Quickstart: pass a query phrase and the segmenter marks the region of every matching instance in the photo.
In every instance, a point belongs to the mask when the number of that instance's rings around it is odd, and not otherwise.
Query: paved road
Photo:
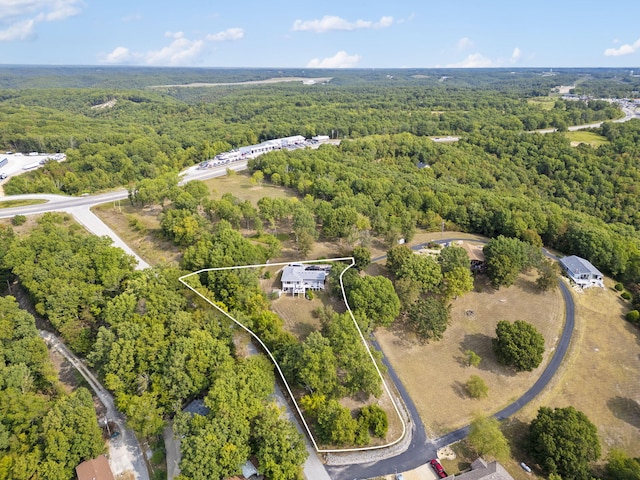
[[[115,407],[113,397],[100,383],[97,379],[81,360],[72,353],[57,336],[50,332],[40,330],[39,334],[45,341],[50,349],[58,351],[72,364],[88,383],[107,410],[107,420],[116,423],[121,435],[115,439],[111,440],[109,462],[114,474],[118,475],[131,470],[137,480],[149,480],[149,475],[140,445],[133,431],[127,427],[123,416]]]
[[[614,120],[606,120],[615,123],[620,123],[625,122],[638,117],[634,110],[627,107],[623,107],[622,110],[625,114],[625,117]],[[602,126],[605,121],[600,122],[582,125],[569,126],[567,129],[569,131],[576,131],[584,129],[598,128]],[[549,128],[545,129],[536,130],[535,132],[544,134],[548,133],[552,133],[558,130],[554,128]]]
[[[109,236],[113,241],[113,245],[122,249],[128,254],[133,256],[137,262],[137,269],[149,268],[149,264],[140,257],[111,229],[97,216],[91,211],[91,207],[105,203],[128,199],[128,190],[120,189],[110,192],[89,196],[74,197],[62,195],[42,194],[28,194],[5,197],[0,197],[0,202],[5,201],[27,199],[37,199],[46,200],[48,203],[0,209],[0,218],[10,218],[18,214],[25,215],[41,214],[47,212],[60,211],[72,214],[75,220],[92,233],[98,236]],[[200,170],[195,167],[190,167],[181,174],[182,178],[180,182],[182,184],[195,179],[202,180],[226,175],[226,168],[221,167],[212,169]],[[236,171],[245,170],[248,164],[245,161],[234,164],[230,168]]]
[[[383,360],[412,418],[412,428],[414,437],[408,450],[395,457],[374,463],[352,465],[345,467],[326,467],[333,480],[350,480],[360,478],[371,478],[415,469],[436,456],[437,449],[463,439],[468,435],[469,426],[463,427],[437,439],[429,440],[414,404],[390,363],[384,356]],[[565,324],[559,341],[552,359],[534,385],[517,400],[494,415],[498,420],[503,420],[513,415],[526,405],[545,389],[561,365],[570,344],[575,323],[575,306],[570,290],[562,280],[559,284],[565,305]],[[456,242],[460,240],[471,241],[467,238],[453,238],[436,241],[440,243]],[[420,244],[411,247],[412,251],[422,249],[426,244]],[[559,258],[545,250],[544,254],[555,260]],[[381,261],[387,256],[381,256],[371,260],[373,262]],[[377,342],[372,342],[376,349],[381,350]]]
[[[425,430],[413,402],[392,367],[385,358],[384,361],[400,393],[412,419],[411,424],[413,438],[408,450],[398,456],[378,462],[344,467],[326,467],[334,480],[344,480],[356,478],[368,478],[416,468],[435,456],[435,449],[466,437],[469,427],[464,427],[438,439],[431,441],[426,437]],[[47,204],[36,205],[6,209],[0,209],[0,219],[20,214],[27,215],[41,213],[48,211],[66,211],[72,214],[85,226],[84,222],[98,222],[87,229],[94,231],[99,223],[109,230],[97,217],[87,220],[90,206],[127,198],[129,193],[125,190],[119,190],[98,195],[82,197],[69,197],[57,195],[24,195],[0,198],[0,201],[23,198],[44,198],[48,200]],[[572,297],[566,286],[561,283],[562,292],[566,305],[566,321],[562,337],[551,361],[538,381],[518,400],[496,414],[496,418],[503,419],[515,413],[523,407],[544,389],[557,370],[565,354],[570,342],[574,323],[574,309]],[[223,167],[201,170],[194,166],[182,172],[183,177],[181,183],[196,179],[202,180],[225,175],[227,169]],[[229,167],[237,171],[246,169],[246,162],[239,162]],[[107,233],[111,238],[120,240],[114,232]],[[460,239],[439,240],[439,243],[452,242]],[[412,249],[420,249],[424,245],[415,245]],[[386,257],[382,256],[371,261],[379,261]],[[579,126],[575,129],[588,128],[592,126]],[[630,119],[627,115],[622,121]],[[374,346],[381,350],[375,342]]]

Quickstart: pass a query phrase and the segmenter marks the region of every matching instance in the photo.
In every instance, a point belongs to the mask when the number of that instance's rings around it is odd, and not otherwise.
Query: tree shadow
[[[481,362],[476,368],[501,375],[510,376],[514,376],[518,373],[512,368],[499,364],[496,359],[493,349],[492,342],[492,337],[487,335],[478,333],[479,334],[466,334],[460,344],[460,350],[463,356],[458,358],[463,365],[467,365],[465,351],[470,350],[481,356]]]
[[[454,381],[451,385],[454,392],[457,396],[463,399],[471,398],[469,394],[468,390],[465,384],[459,381]]]
[[[640,428],[640,404],[633,399],[617,396],[608,400],[607,405],[613,414],[619,419],[637,428]]]

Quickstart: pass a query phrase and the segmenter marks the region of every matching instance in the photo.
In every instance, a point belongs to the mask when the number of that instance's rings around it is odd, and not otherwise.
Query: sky
[[[0,0],[0,65],[113,65],[277,68],[427,68],[608,67],[640,68],[640,2],[631,0],[593,1],[537,0],[533,3],[514,0],[395,0],[322,0],[313,2],[281,0]]]

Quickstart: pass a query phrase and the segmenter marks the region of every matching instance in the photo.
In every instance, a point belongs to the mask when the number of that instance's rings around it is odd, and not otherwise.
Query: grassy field
[[[593,147],[597,147],[601,145],[609,143],[606,137],[599,135],[593,132],[581,131],[573,131],[569,132],[565,132],[564,134],[571,142],[571,146],[576,146],[583,143],[590,145]]]
[[[161,264],[178,265],[181,254],[177,247],[163,237],[161,232],[159,219],[160,207],[146,207],[142,209],[132,207],[128,202],[118,202],[105,203],[92,208],[93,212],[142,258],[151,265]]]
[[[633,457],[640,455],[640,360],[639,350],[640,342],[640,330],[625,321],[623,317],[629,309],[628,305],[613,288],[614,281],[606,279],[606,289],[593,288],[574,295],[576,306],[576,326],[572,345],[562,368],[550,387],[531,405],[516,416],[519,421],[528,422],[536,415],[538,406],[562,407],[570,405],[584,412],[597,427],[603,448],[603,457],[611,447],[622,448]]]
[[[377,329],[376,336],[390,361],[410,394],[431,437],[439,436],[454,429],[468,424],[473,413],[477,411],[490,414],[514,401],[532,385],[543,370],[556,342],[563,325],[562,303],[559,292],[539,293],[535,287],[533,275],[522,275],[514,286],[496,291],[482,277],[476,280],[475,291],[467,294],[453,302],[450,325],[441,341],[423,344],[401,324],[396,323],[388,329]],[[535,325],[545,338],[547,351],[543,364],[532,372],[515,373],[510,369],[498,364],[493,353],[491,340],[495,335],[496,323],[501,320],[523,320]],[[490,388],[487,399],[475,400],[468,395],[465,384],[471,375],[479,375]],[[466,366],[464,353],[467,349],[477,353],[482,359],[478,368]]]
[[[18,207],[33,205],[45,203],[47,202],[47,200],[39,199],[33,199],[31,200],[25,199],[21,200],[8,200],[0,201],[0,209]]]
[[[291,198],[297,196],[293,190],[283,188],[267,183],[263,183],[260,185],[255,185],[251,183],[249,173],[245,171],[234,174],[215,178],[204,181],[207,186],[212,197],[218,198],[226,193],[230,193],[243,200],[247,200],[256,205],[258,200],[263,197],[280,198]]]
[[[554,107],[557,98],[549,97],[536,97],[527,99],[527,103],[537,106],[544,110],[552,110]]]

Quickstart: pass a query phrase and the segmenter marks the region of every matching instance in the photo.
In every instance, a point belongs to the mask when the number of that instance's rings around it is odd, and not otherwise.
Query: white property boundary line
[[[310,439],[317,453],[334,453],[355,452],[381,449],[390,447],[400,442],[406,434],[406,425],[392,394],[382,374],[347,301],[346,294],[343,283],[343,275],[350,268],[355,265],[354,257],[342,257],[329,259],[250,265],[202,269],[180,277],[179,281],[247,332],[258,341],[275,366],[283,382]],[[379,446],[345,449],[320,449],[308,425],[285,377],[277,361],[262,340],[252,331],[244,325],[184,281],[188,277],[206,272],[255,268],[274,266],[285,266],[294,263],[305,264],[323,262],[338,262],[347,260],[351,262],[342,272],[339,278],[344,302],[357,330],[359,335],[380,378],[387,394],[402,425],[402,432],[398,439],[386,444]]]

